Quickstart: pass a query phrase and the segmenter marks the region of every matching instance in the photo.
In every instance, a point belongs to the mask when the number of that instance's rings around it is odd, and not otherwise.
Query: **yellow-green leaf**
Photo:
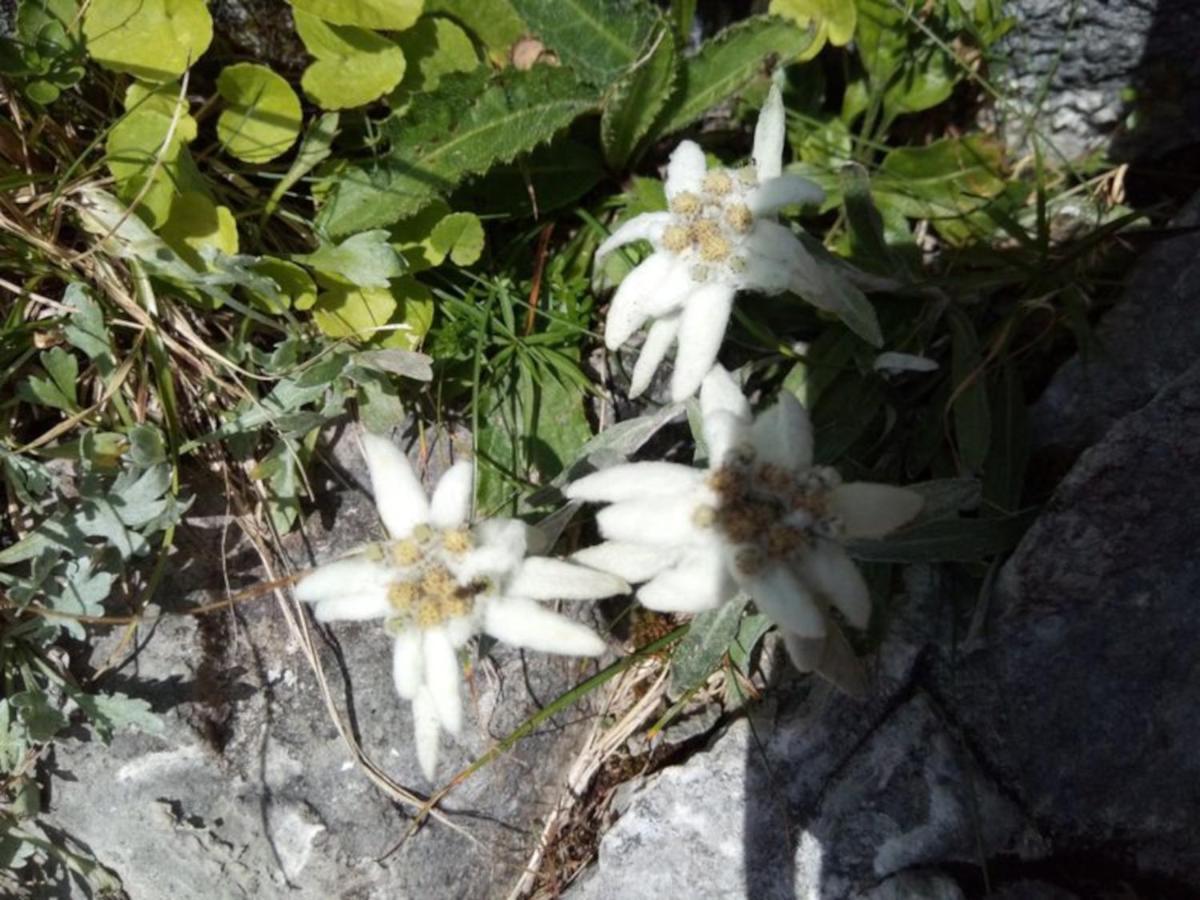
[[[331,25],[297,7],[293,14],[297,30],[307,49],[316,59],[303,74],[301,82],[304,92],[323,109],[339,109],[357,107],[375,100],[394,89],[406,73],[404,52],[394,42],[359,27]]]
[[[218,119],[217,132],[224,149],[235,157],[251,163],[266,162],[286,152],[294,143],[299,133],[302,117],[299,99],[286,80],[264,65],[241,63],[225,67],[220,73],[217,83],[218,91],[228,105]]]
[[[477,0],[426,0],[425,9],[427,13],[445,13],[466,26],[485,47],[490,60],[499,66],[507,63],[512,46],[526,33],[526,28],[509,0],[490,0],[485,5]]]
[[[308,310],[315,304],[317,297],[316,286],[312,278],[304,268],[292,262],[274,257],[261,257],[252,267],[255,273],[265,276],[273,281],[278,289],[278,297],[271,297],[262,292],[251,290],[250,294],[253,301],[266,311],[277,314],[289,306],[298,310]]]
[[[367,29],[400,31],[411,27],[422,12],[423,0],[291,0],[294,10],[308,13],[336,25],[349,25]]]
[[[432,320],[432,297],[428,289],[411,277],[396,279],[388,288],[362,288],[330,282],[319,295],[313,309],[314,320],[322,332],[332,338],[349,338],[382,346],[413,349],[419,345]]]
[[[155,103],[147,103],[125,115],[110,130],[105,141],[106,163],[117,183],[117,195],[128,204],[141,193],[140,212],[152,226],[160,225],[167,217],[181,174],[180,158],[187,140],[195,134],[195,121],[187,114],[181,117],[171,133],[171,115],[160,110]],[[153,179],[150,188],[143,193],[142,189],[148,179]]]
[[[201,249],[208,247],[232,256],[238,252],[239,244],[235,218],[227,207],[215,205],[206,195],[196,192],[186,192],[176,196],[171,204],[169,217],[159,230],[161,238],[195,269],[202,271],[208,268],[201,255]]]
[[[473,42],[466,32],[450,19],[442,16],[423,16],[415,26],[397,37],[397,41],[405,56],[406,66],[404,77],[390,99],[393,108],[402,105],[411,94],[436,89],[442,76],[455,72],[467,72],[477,67],[480,61]]]
[[[89,55],[99,64],[114,71],[125,72],[148,81],[168,81],[180,75],[206,51],[212,39],[212,22],[204,0],[93,0],[88,7],[83,22],[83,31]]]
[[[834,46],[845,46],[853,37],[857,21],[857,4],[852,0],[771,0],[768,9],[769,13],[790,19],[802,27],[814,30],[814,39],[810,46],[800,59],[810,59],[817,54],[827,41]]]
[[[432,235],[436,227],[446,216],[450,215],[450,207],[442,200],[436,199],[416,214],[396,223],[390,230],[392,244],[403,257],[408,266],[408,272],[413,273],[441,265],[445,257],[445,253],[434,246]]]
[[[471,265],[479,259],[482,253],[484,244],[484,232],[480,219],[471,212],[457,212],[444,217],[434,228],[430,236],[430,242],[436,252],[440,253],[443,259],[448,255],[455,264],[461,266]]]

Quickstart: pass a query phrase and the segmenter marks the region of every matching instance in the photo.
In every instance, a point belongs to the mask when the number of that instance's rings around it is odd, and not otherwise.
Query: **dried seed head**
[[[732,248],[730,242],[724,237],[720,235],[711,235],[702,240],[699,245],[699,252],[702,259],[707,262],[717,263],[726,260],[730,255]]]
[[[464,528],[443,531],[442,536],[442,547],[449,553],[457,556],[465,553],[474,547],[469,529]]]
[[[725,211],[725,219],[728,225],[739,234],[748,234],[754,226],[754,216],[748,206],[739,203],[729,206]]]
[[[395,564],[401,567],[407,567],[417,564],[423,557],[423,553],[418,543],[410,538],[394,542],[392,546],[392,557]]]
[[[410,581],[400,581],[390,584],[387,594],[389,605],[398,613],[410,613],[418,601],[420,590],[418,583]]]

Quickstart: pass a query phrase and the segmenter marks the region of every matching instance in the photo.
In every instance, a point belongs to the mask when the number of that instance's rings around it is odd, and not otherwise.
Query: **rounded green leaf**
[[[279,313],[289,306],[298,310],[307,310],[315,304],[317,297],[316,286],[312,278],[304,268],[289,261],[273,257],[263,257],[253,264],[254,272],[272,279],[278,288],[278,297],[272,297],[257,291],[250,291],[251,297],[257,305],[271,313]]]
[[[339,109],[357,107],[375,100],[393,90],[406,73],[404,52],[394,43],[374,33],[357,27],[331,25],[297,8],[294,15],[297,30],[307,49],[317,59],[304,73],[301,82],[304,92],[323,109]]]
[[[844,0],[771,0],[768,9],[769,13],[790,19],[803,28],[813,29],[815,33],[812,44],[799,59],[811,59],[817,54],[827,41],[834,46],[845,46],[854,35],[857,19],[857,3]]]
[[[224,149],[235,157],[250,163],[264,163],[286,152],[294,143],[299,134],[302,118],[300,101],[286,80],[265,66],[251,63],[241,63],[225,67],[220,73],[217,83],[218,91],[228,105],[218,119],[217,132]]]
[[[393,106],[401,105],[411,94],[434,90],[443,76],[455,72],[468,72],[477,67],[480,62],[474,43],[465,31],[451,20],[441,16],[423,16],[415,26],[399,36],[397,41],[406,58],[405,76],[390,100]]]
[[[389,288],[360,288],[330,281],[318,297],[313,309],[314,321],[322,332],[332,338],[351,338],[381,346],[414,350],[420,343],[432,322],[433,308],[432,295],[426,287],[410,277],[396,279]]]
[[[475,214],[467,212],[457,212],[444,217],[434,228],[430,236],[430,241],[434,249],[444,257],[448,255],[455,264],[461,266],[471,265],[480,258],[484,244],[484,232],[481,221]]]
[[[172,115],[162,108],[158,99],[143,97],[144,102],[139,102],[109,130],[105,144],[107,165],[117,183],[117,194],[125,202],[130,202],[141,192],[142,198],[139,210],[152,226],[160,225],[167,217],[179,183],[183,180],[181,158],[186,152],[185,145],[196,133],[196,121],[185,113],[181,114],[171,132]],[[142,189],[149,177],[153,179],[151,186],[142,194]]]
[[[101,65],[115,71],[126,72],[148,81],[168,81],[178,76],[206,51],[212,39],[212,20],[203,0],[93,0],[84,16],[83,29],[89,55]]]
[[[422,13],[423,0],[290,0],[295,10],[307,12],[335,25],[348,25],[377,30],[403,30],[409,28]]]
[[[196,192],[185,192],[176,196],[171,204],[170,213],[166,221],[159,230],[160,237],[194,268],[203,272],[207,267],[199,251],[206,247],[210,247],[229,255],[237,254],[239,245],[236,222],[230,210],[226,207],[217,205],[204,194]]]

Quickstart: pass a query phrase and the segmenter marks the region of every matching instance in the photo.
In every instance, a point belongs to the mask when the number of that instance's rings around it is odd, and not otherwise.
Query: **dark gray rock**
[[[1083,454],[1002,572],[993,602],[994,617],[983,647],[960,660],[940,683],[980,754],[1054,841],[1056,853],[1091,853],[1133,873],[1166,879],[1189,896],[1200,890],[1200,846],[1195,839],[1200,813],[1200,725],[1195,712],[1200,706],[1200,617],[1196,614],[1200,583],[1196,512],[1200,506],[1200,362],[1164,388],[1151,403],[1114,425],[1099,444]]]
[[[99,684],[150,700],[166,724],[162,734],[120,733],[111,746],[64,742],[58,746],[48,821],[87,848],[119,876],[133,900],[160,898],[282,898],[489,897],[505,895],[518,878],[539,832],[539,818],[554,800],[587,719],[585,706],[572,709],[569,721],[551,722],[451,793],[442,808],[466,834],[432,820],[385,859],[412,826],[412,810],[375,785],[356,763],[333,723],[294,626],[303,613],[291,602],[267,596],[226,612],[197,618],[167,614],[138,637],[139,649],[128,664]],[[348,720],[363,750],[388,777],[419,792],[429,792],[412,752],[410,708],[396,697],[391,682],[391,642],[377,623],[337,623],[327,629],[308,621],[334,704]],[[439,774],[445,780],[490,748],[536,709],[588,674],[581,661],[518,652],[499,644],[474,666],[467,697],[467,725],[458,743],[444,736]],[[235,590],[260,579],[257,558],[223,514],[225,500],[219,484],[197,489],[203,506],[182,531],[174,575],[158,594],[171,610],[204,602],[206,591],[220,591],[228,571]],[[287,544],[299,567],[327,559],[381,532],[368,494],[352,486],[364,480],[356,452],[337,447],[331,457],[344,484]],[[119,633],[97,644],[95,660],[102,660],[120,641]],[[445,446],[433,445],[431,469],[444,469]]]
[[[1117,419],[1138,409],[1193,363],[1200,348],[1200,230],[1200,194],[1190,201],[1167,229],[1177,233],[1158,242],[1138,261],[1120,303],[1103,318],[1096,331],[1097,350],[1087,359],[1076,357],[1062,367],[1030,412],[1034,446],[1072,458],[1101,438]]]
[[[1028,141],[1030,119],[1037,134],[1051,143],[1065,158],[1074,159],[1096,149],[1109,149],[1117,159],[1151,156],[1200,140],[1200,94],[1186,87],[1200,81],[1200,9],[1190,0],[1013,0],[1003,5],[1003,13],[1015,18],[1016,24],[999,49],[1002,68],[999,77],[1010,100],[1000,109],[1009,139],[1017,145]]]

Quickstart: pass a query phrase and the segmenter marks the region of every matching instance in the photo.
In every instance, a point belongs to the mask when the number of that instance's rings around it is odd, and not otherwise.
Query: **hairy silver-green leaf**
[[[741,616],[748,599],[744,594],[714,609],[701,612],[693,619],[687,634],[672,654],[671,696],[680,696],[702,685],[719,666],[731,643],[738,634]]]

